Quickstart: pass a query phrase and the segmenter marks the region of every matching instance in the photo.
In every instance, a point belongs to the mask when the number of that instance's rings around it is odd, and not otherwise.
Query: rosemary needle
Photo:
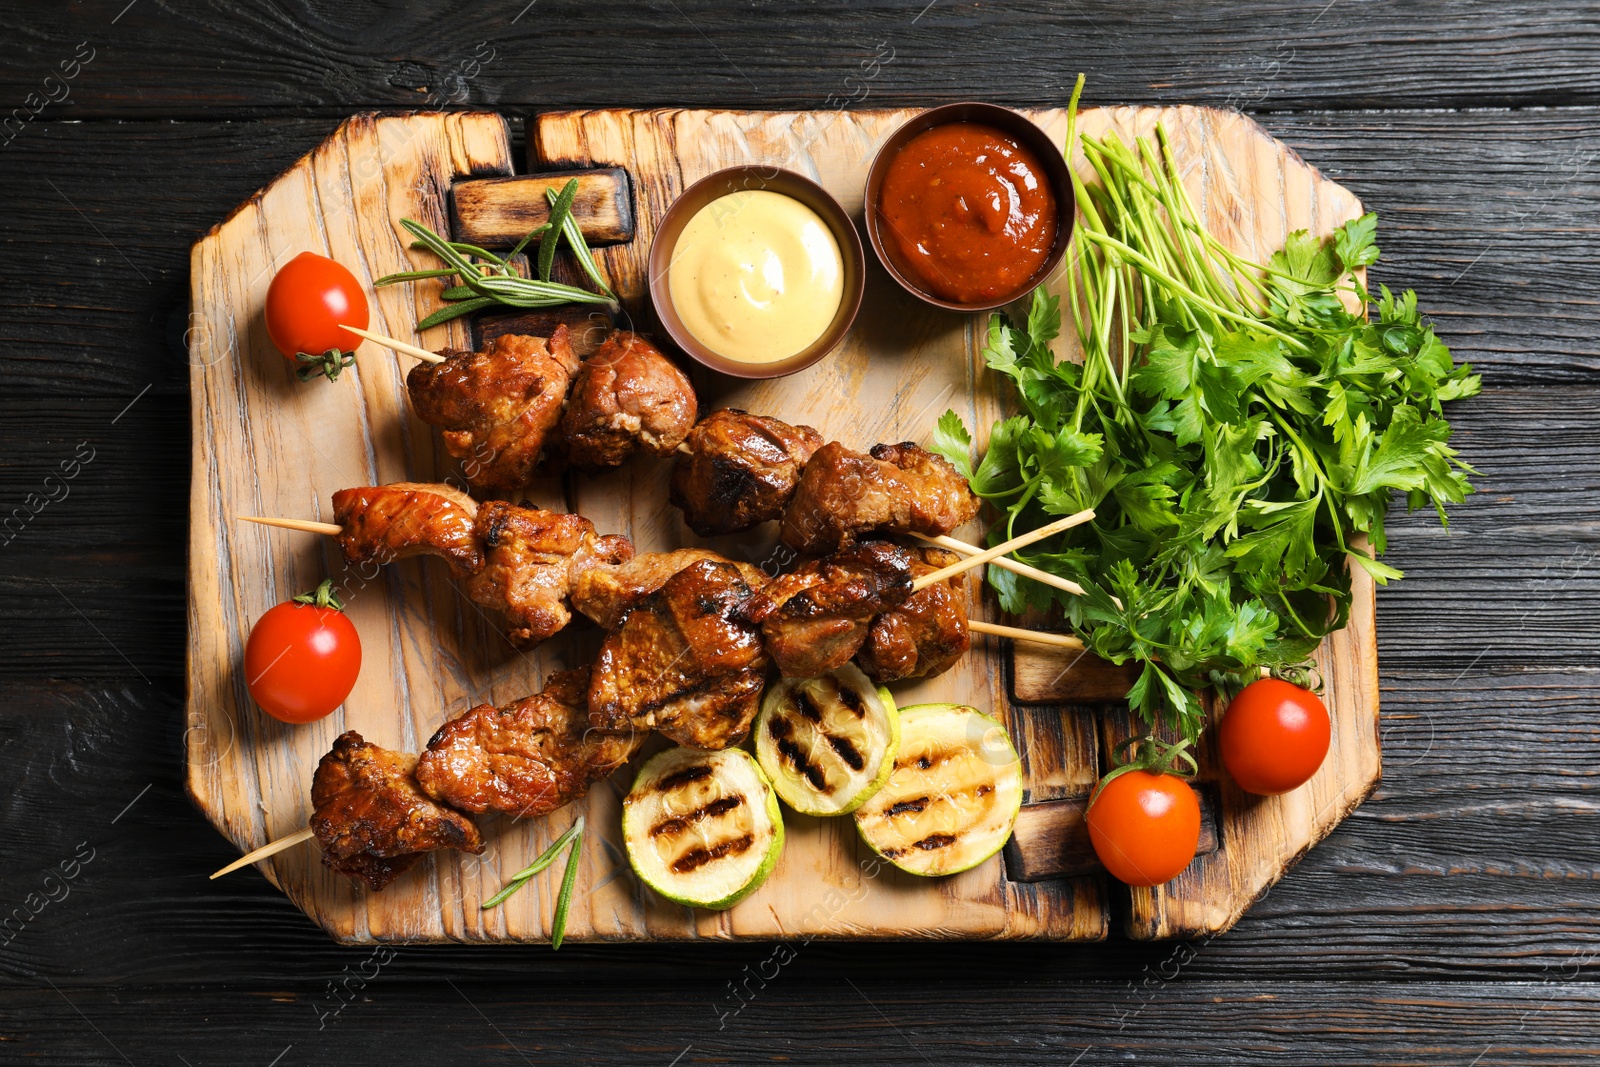
[[[552,950],[557,950],[562,943],[572,894],[575,885],[585,823],[584,817],[580,815],[574,824],[528,866],[515,874],[503,888],[481,906],[481,910],[488,910],[502,903],[535,876],[551,866],[564,848],[569,851],[553,917],[550,942]]]
[[[551,951],[558,950],[562,943],[572,894],[575,884],[582,841],[582,830],[585,821],[581,815],[574,825],[578,832],[568,853],[567,861],[552,923],[551,936]]]

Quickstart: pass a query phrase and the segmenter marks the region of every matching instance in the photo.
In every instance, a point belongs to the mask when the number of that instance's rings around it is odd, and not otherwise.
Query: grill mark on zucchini
[[[653,787],[654,791],[663,793],[668,792],[681,786],[705,780],[711,776],[713,772],[711,767],[705,764],[697,764],[667,776],[656,783]]]
[[[896,771],[914,768],[921,771],[926,771],[953,758],[957,758],[966,754],[964,751],[952,752],[923,753],[911,760],[896,760]]]
[[[742,794],[714,799],[688,815],[671,817],[653,826],[650,831],[652,837],[668,833],[681,833],[691,825],[705,819],[720,816],[741,806],[745,802]]]
[[[805,718],[814,724],[820,725],[822,720],[821,710],[812,698],[807,690],[799,687],[794,693],[796,710]]]
[[[821,768],[811,763],[796,743],[786,737],[777,741],[777,747],[780,755],[817,790],[821,791],[827,788],[826,777]]]
[[[842,704],[852,712],[857,719],[865,718],[865,707],[859,694],[854,689],[844,686],[839,686],[836,694]]]
[[[861,772],[865,766],[865,759],[854,743],[847,738],[837,737],[824,731],[823,735],[834,752],[855,772]]]
[[[953,803],[966,796],[984,797],[994,792],[993,784],[982,783],[975,786],[959,789],[941,794],[937,799],[927,794],[898,801],[883,811],[882,818],[890,818],[904,814],[919,814],[926,810],[931,804],[941,800]]]
[[[912,847],[922,851],[932,851],[948,847],[954,844],[958,838],[954,835],[946,833],[935,833],[916,842]]]
[[[731,854],[741,854],[749,849],[754,842],[754,836],[748,832],[738,838],[722,842],[708,848],[696,847],[673,862],[670,869],[675,873],[684,874],[691,872],[708,863]]]
[[[889,818],[908,813],[919,814],[925,810],[929,802],[927,795],[918,798],[903,800],[895,803],[884,812],[884,817]]]

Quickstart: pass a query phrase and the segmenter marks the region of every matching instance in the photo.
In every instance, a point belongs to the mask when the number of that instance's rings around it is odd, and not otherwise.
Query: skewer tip
[[[306,520],[259,516],[238,516],[238,520],[272,527],[335,536],[341,533],[343,528],[337,524]]]
[[[306,827],[292,834],[269,843],[248,853],[210,875],[208,880],[213,880],[290,848],[312,838],[314,834],[310,828]]]

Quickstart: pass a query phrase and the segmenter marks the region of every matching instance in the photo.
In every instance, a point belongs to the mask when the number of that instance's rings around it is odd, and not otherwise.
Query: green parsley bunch
[[[1357,272],[1378,260],[1374,214],[1347,223],[1325,240],[1297,231],[1264,266],[1238,257],[1205,231],[1183,187],[1165,132],[1158,126],[1155,139],[1080,138],[1097,182],[1074,181],[1079,220],[1066,290],[1083,362],[1057,361],[1049,348],[1061,327],[1060,300],[1036,290],[1025,321],[998,314],[991,319],[985,351],[988,366],[1014,382],[1019,413],[993,426],[982,461],[972,464],[972,435],[952,411],[939,419],[934,445],[1005,518],[989,533],[992,544],[1081,509],[1095,509],[1095,520],[1016,554],[1018,559],[1079,582],[1087,595],[1074,596],[997,568],[987,570],[1002,607],[1012,613],[1058,606],[1092,652],[1113,662],[1143,665],[1127,700],[1150,724],[1167,723],[1192,740],[1205,725],[1197,689],[1244,684],[1261,670],[1299,664],[1349,617],[1352,565],[1383,583],[1402,575],[1376,558],[1385,548],[1384,519],[1393,489],[1405,493],[1410,508],[1461,502],[1471,490],[1441,405],[1479,392],[1479,377],[1458,365],[1418,312],[1416,294],[1382,291],[1375,307]],[[1067,143],[1075,144],[1079,78]]]

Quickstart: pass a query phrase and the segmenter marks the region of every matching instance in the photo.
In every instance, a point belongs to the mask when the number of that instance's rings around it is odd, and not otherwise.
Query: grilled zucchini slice
[[[768,688],[755,728],[757,758],[782,800],[799,813],[816,816],[833,816],[852,813],[881,788],[890,775],[900,736],[899,717],[889,691],[875,686],[855,664],[848,664],[812,679],[785,678]]]
[[[949,875],[972,868],[996,853],[1009,838],[1022,801],[1021,762],[1001,723],[972,707],[953,704],[925,704],[901,709],[901,741],[888,782],[854,814],[859,833],[874,852],[908,873],[927,876]]]
[[[775,865],[783,849],[784,830],[776,794],[754,757],[739,749],[711,751],[680,747],[659,753],[644,764],[623,804],[622,826],[626,850],[635,873],[652,889],[676,903],[716,910],[728,908],[760,886]]]

